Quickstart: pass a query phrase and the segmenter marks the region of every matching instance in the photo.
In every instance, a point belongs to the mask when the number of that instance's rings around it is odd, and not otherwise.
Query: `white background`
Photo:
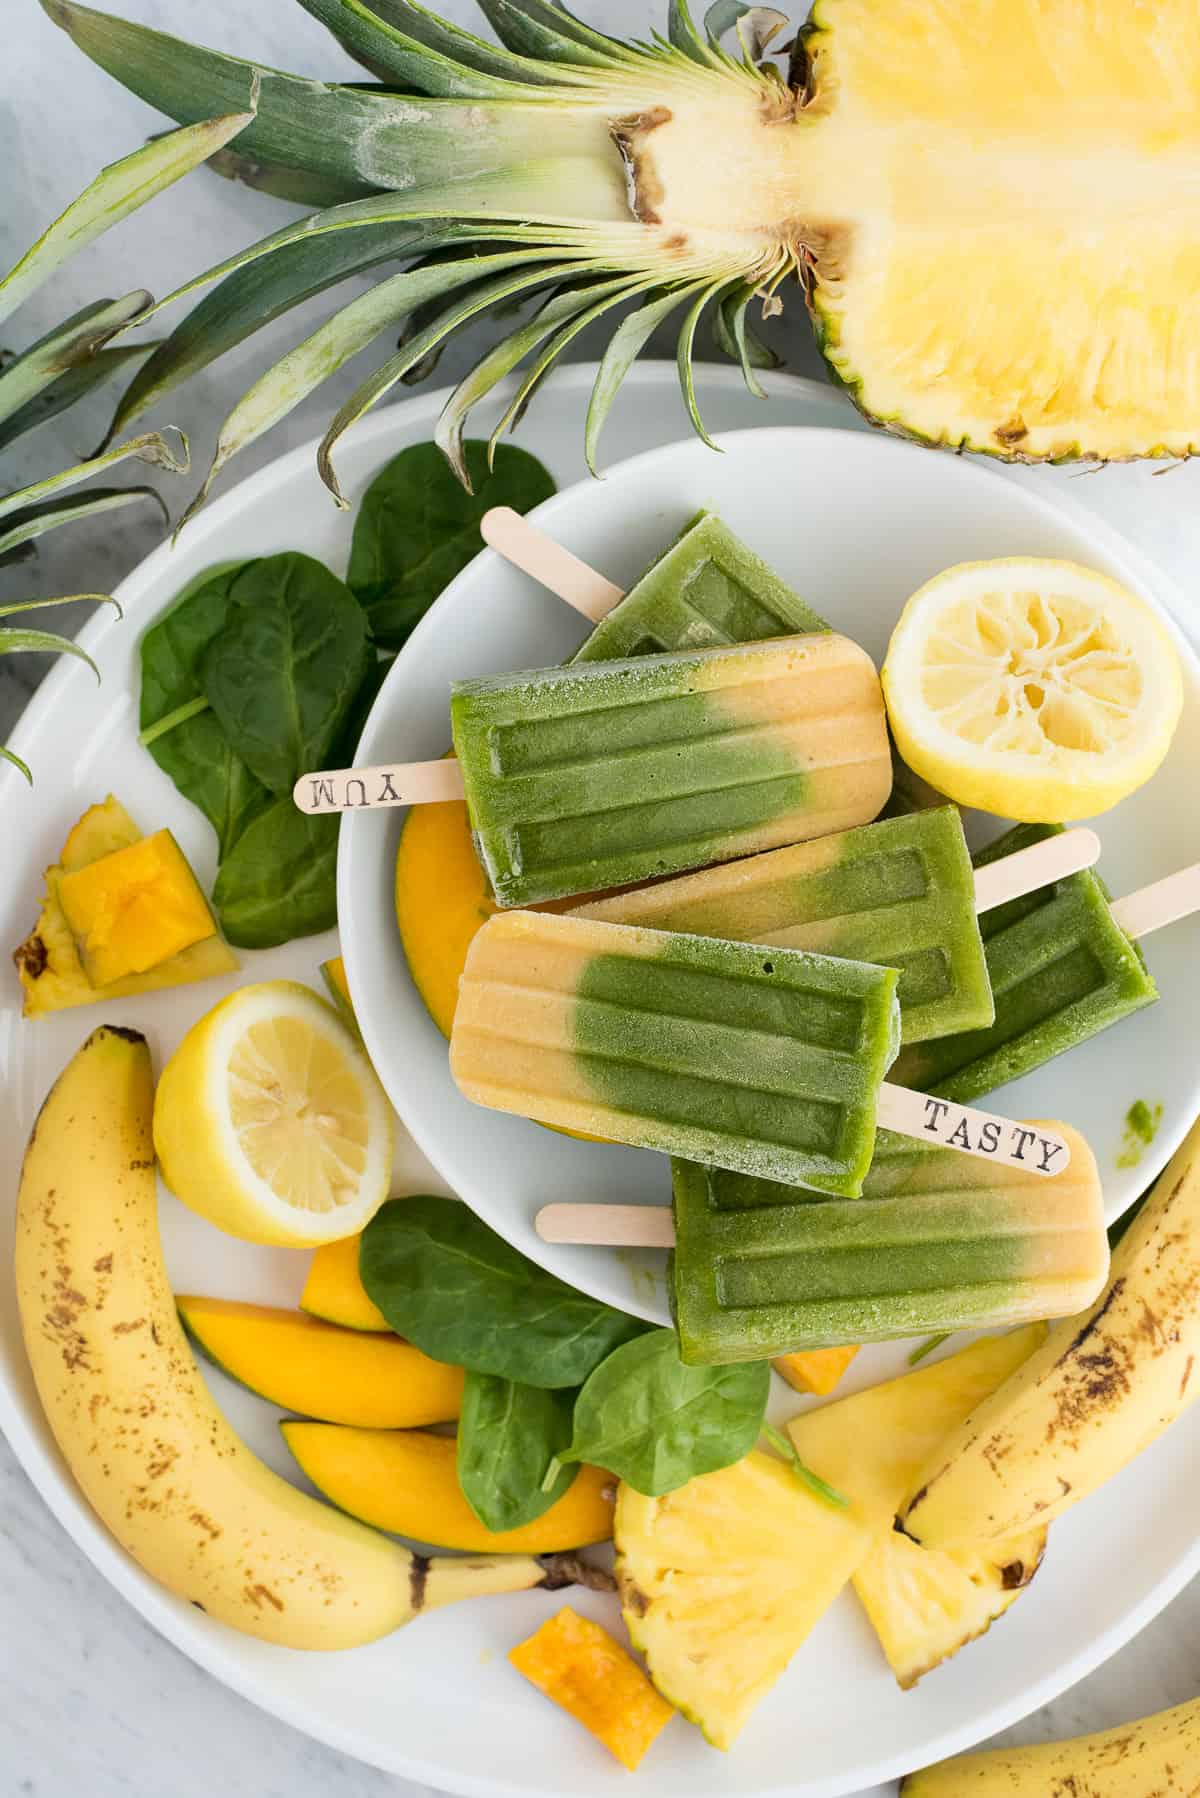
[[[412,1798],[418,1789],[341,1757],[262,1715],[200,1672],[152,1632],[104,1583],[41,1505],[4,1443],[0,1446],[0,1798],[161,1798],[283,1798]],[[0,268],[7,267],[102,164],[125,153],[165,122],[84,60],[30,0],[7,0],[0,86],[0,166],[5,174],[0,230]],[[292,209],[199,172],[88,251],[6,328],[5,341],[19,348],[89,300],[145,285],[157,294],[291,216]],[[1200,1688],[1200,1607],[1193,1588],[1109,1664],[1014,1732],[1011,1739],[1032,1740],[1096,1729],[1193,1697]],[[293,0],[210,0],[201,8],[176,0],[112,0],[132,17],[295,72],[333,78],[362,76]],[[1157,558],[1192,595],[1200,552],[1200,473],[1188,465],[1159,476],[1142,466],[1079,476],[1066,471],[1030,471],[1034,482],[1063,483]],[[42,591],[110,588],[156,543],[160,529],[148,508],[49,539],[33,575]],[[218,364],[148,422],[178,422],[190,432],[195,462],[204,467],[222,414],[260,369],[330,306],[320,300]],[[108,416],[107,392],[6,453],[3,486],[44,475],[94,448]],[[309,436],[362,376],[354,364],[241,459],[242,474]],[[39,657],[0,661],[0,741],[42,672]],[[585,9],[592,21],[615,33],[642,34],[662,21],[646,0],[607,0]],[[794,373],[818,372],[801,309],[796,303],[772,331]],[[478,29],[469,0],[444,0],[446,15]],[[478,352],[450,351],[437,378],[451,378]],[[32,590],[24,568],[3,578],[15,597]],[[186,481],[166,491],[177,512]],[[1103,1579],[1103,1557],[1098,1544],[1095,1577]]]

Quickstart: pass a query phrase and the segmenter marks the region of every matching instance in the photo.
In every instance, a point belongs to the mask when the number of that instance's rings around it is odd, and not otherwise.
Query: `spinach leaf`
[[[656,1328],[617,1348],[586,1381],[576,1403],[572,1442],[560,1461],[588,1461],[612,1471],[640,1493],[656,1497],[674,1490],[696,1476],[731,1465],[751,1452],[762,1429],[771,1373],[767,1361],[723,1366],[687,1366],[681,1361],[674,1331]]]
[[[141,676],[140,727],[146,732],[202,698],[197,667],[206,649],[225,627],[233,584],[252,563],[233,563],[217,567],[190,584],[145,633],[140,644]],[[270,802],[270,796],[229,742],[212,711],[204,710],[176,723],[147,745],[152,756],[181,792],[204,813],[216,831],[220,854],[225,856],[250,819]]]
[[[211,898],[228,942],[244,948],[267,948],[332,927],[336,922],[336,863],[339,819],[334,815],[309,816],[298,811],[289,795],[272,800],[247,823],[221,862]]]
[[[459,1201],[422,1194],[386,1203],[363,1232],[359,1266],[363,1285],[392,1328],[433,1358],[545,1389],[576,1387],[621,1343],[642,1332],[647,1326],[578,1292],[522,1256]]]
[[[492,1532],[516,1529],[538,1518],[563,1495],[577,1476],[572,1468],[560,1467],[554,1480],[542,1490],[550,1463],[564,1452],[571,1439],[574,1391],[548,1390],[469,1370],[466,1375],[457,1438],[457,1467],[460,1489],[479,1521]]]
[[[398,649],[447,583],[473,558],[480,548],[479,520],[487,509],[504,504],[524,514],[557,491],[552,476],[534,456],[510,444],[498,445],[493,471],[488,471],[485,443],[475,440],[466,444],[466,461],[474,492],[466,493],[434,442],[412,444],[387,463],[365,491],[355,523],[346,582],[365,609],[376,641],[385,648]]]
[[[275,795],[289,795],[298,774],[322,765],[374,657],[369,648],[366,616],[348,588],[316,560],[298,552],[286,552],[252,562],[231,583],[224,626],[198,658],[198,681],[226,737],[259,781]]]

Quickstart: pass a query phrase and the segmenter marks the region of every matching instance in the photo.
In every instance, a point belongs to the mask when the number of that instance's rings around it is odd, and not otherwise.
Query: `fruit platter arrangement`
[[[215,828],[221,860],[207,893],[169,829],[143,829],[115,795],[100,796],[69,832],[16,965],[29,1028],[59,1012],[196,984],[195,1021],[157,1076],[138,1029],[100,1024],[46,1096],[20,1178],[16,1278],[27,1349],[50,1424],[92,1506],[146,1571],[223,1623],[288,1649],[352,1649],[452,1600],[575,1586],[611,1596],[603,1621],[566,1600],[510,1647],[511,1665],[633,1768],[676,1714],[728,1750],[834,1599],[852,1588],[900,1685],[908,1689],[1000,1619],[1035,1579],[1052,1524],[1163,1429],[1188,1402],[1200,1180],[1190,1135],[1110,1257],[1096,1156],[1069,1121],[1009,1118],[976,1102],[1156,1001],[1140,941],[1200,908],[1191,868],[1113,899],[1096,873],[1107,807],[1143,786],[1168,752],[1184,698],[1177,647],[1155,613],[1130,589],[1077,563],[1019,556],[950,568],[919,589],[896,620],[882,676],[710,510],[688,519],[624,593],[520,514],[554,485],[533,457],[507,449],[471,501],[476,536],[595,625],[568,665],[460,682],[446,718],[456,755],[431,762],[340,768],[404,638],[405,561],[379,522],[443,475],[434,445],[412,445],[379,471],[357,510],[347,583],[298,551],[222,566],[186,587],[139,639],[141,745]],[[585,1260],[602,1243],[670,1248],[671,1326],[655,1325],[589,1296],[533,1262],[454,1197],[391,1190],[396,1118],[365,1052],[342,959],[312,965],[310,981],[256,980],[238,958],[332,923],[339,815],[376,830],[391,807],[406,809],[395,866],[395,921],[410,973],[468,1099],[561,1133],[657,1151],[668,1205],[551,1203],[537,1228]],[[229,1237],[311,1253],[298,1310],[169,1286],[158,1240],[157,1176],[176,1198]],[[320,1502],[270,1470],[234,1433],[198,1371],[196,1352],[283,1412],[286,1450]],[[837,1397],[861,1343],[911,1339],[906,1372]],[[779,1425],[767,1416],[773,1378],[822,1401]],[[1009,824],[972,858],[963,819],[989,805]],[[210,1008],[199,983],[224,976],[231,991]]]
[[[1098,871],[1118,809],[1141,804],[1188,726],[1196,677],[1163,613],[1112,572],[1026,542],[938,565],[874,605],[887,653],[874,658],[827,592],[815,607],[696,481],[683,506],[626,520],[655,553],[620,586],[558,540],[548,468],[502,438],[581,329],[626,308],[595,371],[582,434],[590,470],[615,396],[655,329],[676,314],[683,406],[708,445],[692,359],[701,318],[757,396],[770,355],[749,324],[799,283],[831,370],[869,420],[920,442],[1025,462],[1192,455],[1190,310],[1178,301],[1193,33],[1181,1],[1155,9],[1141,85],[1121,81],[1124,17],[1072,0],[1021,10],[825,0],[789,45],[772,11],[718,3],[699,24],[676,2],[665,38],[622,44],[547,0],[482,0],[494,45],[405,0],[303,0],[375,80],[321,86],[60,0],[42,3],[81,50],[180,125],[101,174],[0,284],[4,318],[80,246],[202,161],[317,209],[168,295],[204,294],[148,356],[115,340],[159,310],[144,292],[85,309],[0,372],[0,447],[139,356],[109,438],[270,320],[348,277],[399,262],[259,377],[229,415],[187,523],[230,461],[351,356],[389,331],[401,341],[332,419],[316,458],[321,482],[344,508],[342,436],[462,326],[539,298],[446,399],[433,441],[409,443],[356,492],[344,575],[265,526],[253,552],[200,569],[137,630],[134,717],[105,719],[153,774],[160,812],[100,783],[69,816],[9,976],[26,1034],[81,1027],[38,1103],[18,1181],[13,1275],[23,1347],[52,1438],[96,1518],[152,1582],[270,1653],[361,1652],[445,1605],[544,1594],[491,1670],[573,1720],[575,1755],[653,1776],[664,1730],[735,1754],[795,1656],[846,1594],[899,1689],[911,1692],[1034,1592],[1061,1519],[1159,1438],[1200,1392],[1200,1129],[1169,1095],[1130,1103],[1116,1160],[1068,1115],[1012,1115],[1005,1093],[1098,1040],[1116,1046],[1160,998],[1151,949],[1200,914],[1200,862],[1108,886]],[[504,1119],[498,1151],[538,1195],[531,1221],[398,1176],[410,1138],[425,1145],[427,1094],[360,945],[383,932],[403,956],[405,991],[428,1014],[419,1051],[453,1089],[456,1120]],[[1131,1742],[1148,1781],[1198,1766],[1196,1704],[1079,1744],[945,1760],[904,1780],[910,1797],[1051,1789],[1121,1794]],[[49,530],[148,497],[141,488],[58,497],[129,457],[180,474],[188,455],[149,431],[0,502],[0,563]],[[588,624],[576,651],[478,669],[468,636],[490,629],[473,573],[504,564]],[[180,1205],[212,1239],[303,1256],[298,1305],[169,1275],[164,1242]],[[439,740],[424,761],[363,755],[394,733],[410,668],[432,693]],[[442,717],[428,629],[452,586],[476,594]],[[273,1465],[243,1440],[204,1365],[283,1415]],[[1177,1148],[1133,1208],[1114,1221],[1105,1184],[1136,1169],[1162,1129]],[[351,856],[403,813],[386,885],[354,880]],[[1052,115],[1030,210],[1030,151],[1000,90]],[[596,1269],[616,1253],[650,1276],[650,1295],[625,1308]],[[1110,156],[1103,218],[1079,149],[1101,117]],[[189,1026],[156,1066],[157,1006],[185,996]],[[614,1147],[653,1166],[652,1192],[604,1179]],[[8,623],[0,650],[87,650]],[[491,441],[466,437],[473,408],[501,395]],[[872,1344],[901,1344],[889,1378],[873,1371]],[[792,506],[785,448],[767,496]],[[7,747],[5,780],[39,773]]]

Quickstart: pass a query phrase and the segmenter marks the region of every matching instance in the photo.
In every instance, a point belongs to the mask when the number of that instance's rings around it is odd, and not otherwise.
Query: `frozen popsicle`
[[[891,1075],[895,1082],[966,1103],[1036,1068],[1156,999],[1157,989],[1138,948],[1114,917],[1104,885],[1094,872],[1084,870],[1015,900],[983,916],[981,924],[996,1013],[993,1025],[905,1047]],[[975,857],[976,867],[985,867],[1007,854],[1059,832],[1059,825],[1019,825]]]
[[[457,683],[450,702],[453,734],[478,851],[499,903],[510,906],[618,886],[845,829],[873,818],[888,795],[891,769],[881,692],[873,664],[858,646],[832,632],[509,674]]]
[[[957,808],[945,807],[869,824],[590,903],[576,914],[595,919],[794,948],[880,963],[898,969],[904,1043],[991,1025],[994,1011],[976,908],[974,875]]]
[[[1070,1142],[1071,1161],[1057,1177],[1044,1181],[1011,1166],[994,1166],[942,1149],[910,1145],[868,1176],[861,1199],[807,1203],[794,1188],[676,1160],[673,1164],[675,1246],[671,1277],[672,1305],[685,1363],[718,1364],[765,1358],[798,1350],[1069,1315],[1091,1304],[1107,1278],[1108,1249],[1098,1171],[1089,1147],[1080,1135],[1061,1123],[1048,1126]]]
[[[478,1103],[577,1131],[844,1195],[857,1194],[872,1157],[880,1084],[898,1046],[899,1020],[895,971],[864,963],[597,922],[563,915],[520,912],[496,915],[476,935],[467,958],[451,1040],[450,1069],[462,1093]]]
[[[600,622],[575,656],[575,662],[628,658],[646,654],[828,631],[830,627],[713,513],[701,510]]]

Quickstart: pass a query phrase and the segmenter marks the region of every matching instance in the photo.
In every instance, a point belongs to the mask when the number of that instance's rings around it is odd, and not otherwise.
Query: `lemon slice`
[[[1024,821],[1058,822],[1102,813],[1139,787],[1156,771],[1167,752],[1181,711],[1183,692],[1179,659],[1168,631],[1148,604],[1114,580],[1073,562],[1022,557],[956,565],[931,580],[909,599],[895,628],[881,677],[892,730],[901,756],[917,774],[956,802]]]
[[[154,1103],[154,1143],[165,1184],[192,1210],[235,1237],[259,1243],[307,1248],[345,1237],[360,1231],[388,1196],[393,1156],[393,1115],[382,1088],[360,1044],[332,1006],[299,983],[276,981],[245,986],[216,1006],[191,1029],[162,1072]]]

